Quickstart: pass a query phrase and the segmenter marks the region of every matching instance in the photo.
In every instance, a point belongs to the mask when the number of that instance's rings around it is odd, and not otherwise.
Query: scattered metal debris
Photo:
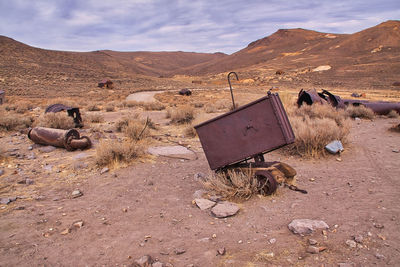
[[[345,99],[341,99],[339,96],[331,94],[331,93],[323,89],[321,93],[317,93],[315,89],[304,91],[306,90],[301,89],[299,93],[297,103],[298,107],[302,106],[305,103],[309,105],[316,103],[325,104],[329,104],[336,108],[345,108],[349,106],[364,106],[373,110],[375,114],[382,115],[386,115],[392,110],[393,110],[400,114],[400,102],[394,102],[376,101],[372,102],[365,100]]]
[[[273,169],[278,170],[276,166],[278,162],[265,162],[263,154],[294,142],[295,137],[285,111],[278,94],[273,94],[268,91],[268,95],[248,104],[203,123],[195,126],[197,132],[209,164],[212,170],[225,172],[229,169],[248,169],[258,178],[260,193],[268,195],[273,193],[276,189],[278,184],[276,172],[274,177]],[[287,174],[292,177],[296,175],[296,171],[286,164],[278,171],[285,176]],[[233,74],[238,78],[235,72],[228,73],[228,81],[230,85],[230,75]],[[234,100],[232,91],[231,89],[232,101],[234,106]],[[248,163],[247,161],[253,158],[254,162]]]
[[[75,127],[79,127],[79,128],[83,127],[83,123],[79,109],[80,108],[73,107],[69,107],[62,104],[55,104],[48,106],[45,111],[45,113],[47,113],[51,112],[55,113],[66,110],[69,116],[73,118],[75,125]]]
[[[5,92],[2,90],[0,90],[0,105],[4,103],[5,101]]]
[[[74,129],[66,130],[57,129],[40,127],[36,127],[29,130],[28,134],[28,138],[34,142],[38,144],[47,145],[53,145],[51,146],[66,148],[69,152],[77,149],[86,149],[91,147],[91,142],[88,136],[84,136],[80,137],[80,135],[78,131]]]
[[[180,95],[184,95],[189,96],[193,93],[188,89],[181,89],[179,92]]]
[[[112,89],[113,87],[113,83],[112,81],[108,79],[106,79],[102,80],[102,81],[98,83],[98,87],[100,88],[104,88],[105,87],[109,89]]]

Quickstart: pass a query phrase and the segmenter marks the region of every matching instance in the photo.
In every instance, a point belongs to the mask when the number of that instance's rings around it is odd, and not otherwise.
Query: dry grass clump
[[[395,132],[399,132],[400,134],[400,124],[396,125],[395,125],[388,129],[391,131]]]
[[[5,131],[19,130],[22,129],[27,128],[31,126],[33,122],[33,119],[29,117],[23,116],[13,113],[9,113],[2,111],[0,113],[0,130]]]
[[[211,103],[205,106],[205,112],[208,113],[226,112],[227,111],[232,110],[233,107],[231,103],[227,101],[218,101],[214,103]]]
[[[111,112],[115,111],[115,104],[114,103],[110,103],[106,105],[105,110],[107,112]]]
[[[129,139],[137,141],[145,138],[149,136],[150,134],[150,129],[151,127],[155,128],[154,124],[151,120],[147,119],[146,121],[135,119],[133,119],[123,118],[116,123],[116,130],[119,132],[123,132]]]
[[[220,195],[226,199],[246,200],[250,198],[254,195],[258,193],[258,187],[257,189],[258,182],[256,177],[250,174],[251,171],[245,172],[229,170],[226,172],[219,172],[208,176],[205,181],[202,182],[205,188],[212,191],[218,195]]]
[[[386,116],[389,118],[398,118],[400,117],[399,112],[398,114],[395,110],[391,110]]]
[[[366,107],[362,105],[358,106],[353,106],[351,105],[346,108],[346,115],[352,118],[357,118],[355,117],[369,119],[371,120],[375,118],[375,114],[371,109]]]
[[[85,114],[84,117],[85,121],[89,121],[91,123],[100,123],[104,122],[104,118],[103,115],[99,114]]]
[[[140,143],[136,143],[128,141],[123,142],[113,141],[106,141],[102,140],[99,144],[96,149],[96,164],[100,166],[110,165],[116,163],[123,162],[127,163],[134,159],[138,158],[144,154],[144,147]]]
[[[34,108],[33,104],[27,101],[20,101],[14,105],[16,105],[16,107],[15,111],[18,113],[22,114],[28,111],[33,109]]]
[[[49,112],[51,113],[46,113],[40,116],[36,126],[51,128],[62,129],[70,129],[75,127],[75,124],[72,117],[68,116],[69,115],[65,112],[61,112],[55,113]]]
[[[303,106],[297,109],[289,109],[288,115],[295,135],[295,143],[286,148],[292,153],[307,157],[318,157],[325,154],[325,146],[329,143],[335,140],[339,140],[344,144],[349,133],[350,125],[349,121],[343,110],[337,110],[328,105],[323,105],[315,104],[311,106]]]
[[[165,105],[164,105],[160,102],[157,101],[153,102],[128,101],[124,101],[120,104],[122,108],[123,107],[127,107],[129,108],[136,107],[141,107],[146,110],[149,111],[160,111],[165,109]]]
[[[89,111],[99,111],[101,110],[99,106],[97,104],[91,103],[87,105],[86,109]]]
[[[170,118],[172,123],[179,124],[189,123],[193,121],[195,117],[194,114],[194,108],[188,105],[184,105],[177,108],[173,109],[172,108],[167,110],[167,118]]]
[[[192,138],[197,136],[197,133],[195,129],[192,124],[187,124],[184,129],[184,134],[186,137],[190,137]]]

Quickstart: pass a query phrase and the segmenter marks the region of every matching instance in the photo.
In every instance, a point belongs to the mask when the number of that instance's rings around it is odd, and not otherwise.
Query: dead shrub
[[[194,108],[188,105],[186,105],[173,109],[168,109],[167,112],[167,118],[170,118],[172,123],[179,124],[189,123],[194,120]]]
[[[127,163],[134,159],[138,158],[144,154],[144,147],[139,143],[135,143],[128,141],[123,142],[113,141],[108,141],[102,140],[99,144],[96,149],[96,164],[100,166],[110,165],[121,162],[125,162]]]
[[[400,115],[395,110],[391,110],[386,116],[389,118],[399,118]]]
[[[184,135],[187,137],[192,137],[192,138],[197,136],[197,133],[195,129],[192,124],[187,124],[184,129]]]
[[[89,111],[100,111],[100,107],[96,104],[91,103],[89,104],[88,104],[86,108],[88,112]]]
[[[166,108],[162,103],[158,102],[152,102],[148,103],[143,103],[142,106],[145,110],[152,111],[160,111],[165,109]]]
[[[21,101],[15,104],[16,106],[15,111],[18,113],[22,114],[28,111],[33,109],[33,107],[32,103],[31,103],[27,101]]]
[[[75,127],[75,124],[72,117],[68,116],[69,115],[65,112],[59,112],[55,113],[49,112],[51,113],[47,113],[40,116],[36,126],[51,128],[62,129],[71,129]]]
[[[399,132],[400,134],[400,124],[396,125],[395,125],[388,129],[391,131],[394,132]]]
[[[154,123],[150,120],[149,119],[145,121],[137,119],[135,119],[123,118],[117,122],[115,127],[117,132],[122,132],[124,133],[126,137],[130,138],[132,140],[138,140],[143,139],[149,136],[150,134],[150,127],[154,127],[155,129]]]
[[[30,127],[33,123],[33,119],[29,117],[23,116],[17,114],[11,113],[1,112],[0,117],[0,130],[7,131],[18,130]]]
[[[225,101],[217,101],[217,102],[209,104],[205,106],[205,112],[208,113],[226,112],[227,111],[232,110],[232,104]]]
[[[259,192],[257,188],[258,182],[255,176],[251,175],[250,171],[245,172],[229,170],[226,172],[219,172],[208,176],[205,181],[202,182],[205,188],[212,191],[218,195],[220,195],[226,199],[246,200],[250,198]]]
[[[286,148],[286,150],[293,154],[308,157],[317,157],[325,155],[325,146],[329,143],[335,140],[339,140],[345,145],[349,133],[350,125],[349,121],[346,117],[344,111],[335,109],[328,105],[323,105],[315,104],[311,106],[303,106],[300,108],[291,110],[288,114],[296,139],[294,143]]]
[[[362,105],[358,106],[353,106],[351,105],[346,108],[346,115],[352,118],[357,118],[355,117],[369,119],[371,120],[375,118],[375,114],[371,109],[366,107]]]
[[[87,121],[91,123],[100,123],[104,122],[104,118],[103,115],[99,114],[85,114],[84,119],[85,117],[85,121]]]
[[[111,112],[115,111],[115,104],[114,103],[110,103],[106,105],[105,110],[107,112]]]

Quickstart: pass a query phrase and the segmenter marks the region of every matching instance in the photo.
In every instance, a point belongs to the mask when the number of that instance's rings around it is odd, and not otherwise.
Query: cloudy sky
[[[302,28],[331,33],[353,33],[391,19],[400,19],[400,0],[281,0],[80,0],[0,0],[0,35],[4,35],[30,45],[47,49],[75,51],[89,51],[107,49],[122,51],[183,51],[232,53],[245,47],[251,42],[269,35],[281,28]]]

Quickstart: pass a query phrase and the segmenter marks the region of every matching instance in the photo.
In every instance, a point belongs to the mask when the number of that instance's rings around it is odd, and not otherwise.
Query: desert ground
[[[388,21],[360,32],[346,35],[322,33],[302,29],[280,30],[231,55],[176,52],[119,52],[107,50],[81,53],[45,50],[29,46],[0,35],[0,89],[5,91],[4,103],[0,107],[0,266],[181,266],[185,267],[220,266],[398,266],[400,261],[400,208],[398,204],[400,193],[400,127],[399,114],[376,115],[370,110],[359,108],[341,110],[325,105],[315,105],[298,108],[295,102],[300,89],[328,90],[344,99],[400,102],[399,77],[400,21]],[[291,182],[308,194],[291,190],[282,183],[273,195],[263,195],[248,182],[237,188],[229,177],[221,179],[229,186],[209,186],[216,175],[211,169],[194,126],[232,110],[231,96],[226,76],[231,71],[238,72],[239,80],[232,79],[235,102],[242,106],[267,95],[268,91],[279,94],[296,137],[295,142],[265,154],[266,161],[279,161],[288,164],[298,172]],[[72,119],[64,112],[44,115],[46,107],[56,103],[79,108],[85,125],[77,129],[81,136],[89,137],[92,144],[89,149],[71,151],[58,147],[36,144],[28,138],[29,127],[44,127],[69,129],[74,127]],[[239,210],[220,219],[211,208],[200,209],[199,199],[230,204]],[[327,226],[313,228],[304,234],[295,233],[289,225],[299,219],[315,220]],[[333,140],[341,140],[345,149],[339,154],[329,154],[323,147]],[[113,88],[99,88],[96,83],[105,78],[113,80]],[[190,89],[192,95],[179,95],[180,89]],[[362,97],[352,97],[355,92]]]

